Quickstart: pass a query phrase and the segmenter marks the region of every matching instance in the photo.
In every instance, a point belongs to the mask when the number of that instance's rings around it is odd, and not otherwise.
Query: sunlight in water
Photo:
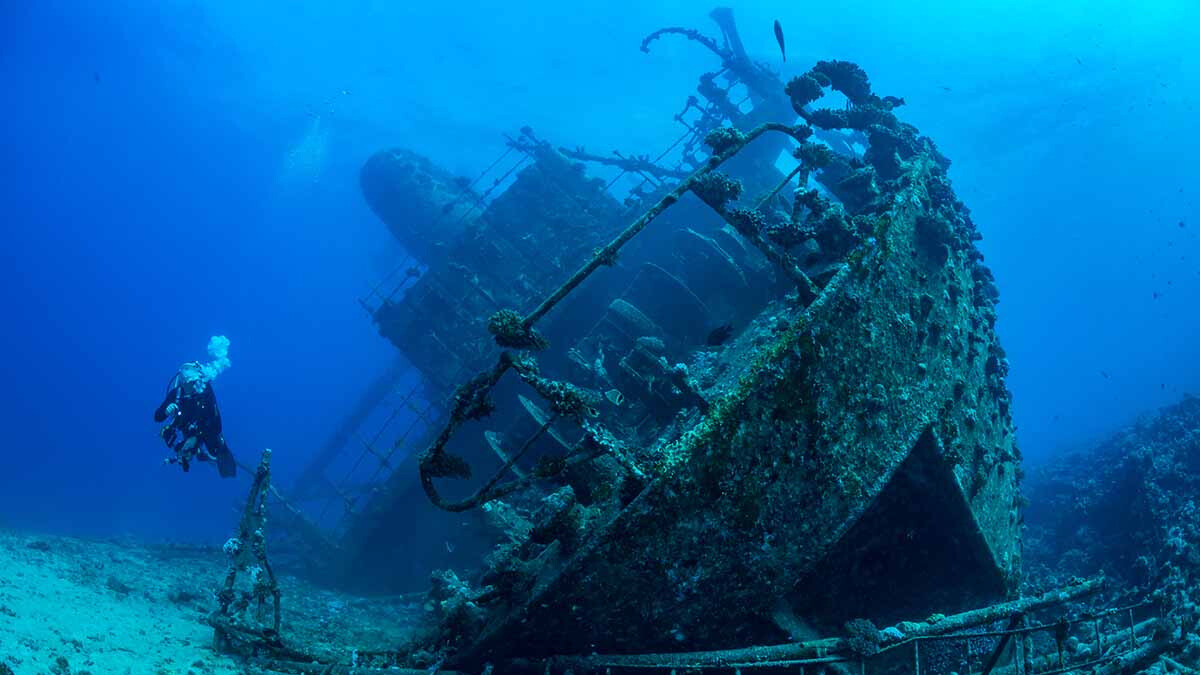
[[[286,153],[279,177],[280,184],[286,186],[299,185],[305,183],[315,183],[320,180],[327,153],[329,137],[328,131],[323,127],[321,118],[314,115],[305,133]]]

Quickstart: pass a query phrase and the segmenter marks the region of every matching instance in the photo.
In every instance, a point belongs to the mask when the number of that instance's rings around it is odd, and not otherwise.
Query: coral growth
[[[714,154],[720,154],[740,143],[745,142],[745,134],[733,127],[722,127],[709,132],[704,139],[705,144],[709,146]]]
[[[828,85],[828,79],[824,79],[824,83],[812,72],[791,79],[785,88],[785,92],[789,97],[793,107],[798,114],[802,113],[805,106],[815,101],[823,96],[823,87]]]
[[[1025,514],[1028,530],[1026,550],[1030,563],[1030,585],[1047,586],[1073,576],[1103,572],[1110,580],[1110,587],[1135,598],[1148,596],[1160,605],[1171,626],[1164,634],[1182,640],[1181,636],[1200,633],[1200,506],[1195,495],[1200,494],[1200,397],[1186,396],[1182,401],[1117,432],[1093,448],[1061,458],[1032,472],[1025,483],[1029,504]],[[1193,666],[1200,652],[1190,655]]]
[[[547,348],[548,342],[535,330],[526,326],[522,315],[511,309],[504,309],[496,311],[489,319],[487,327],[499,346],[508,348],[540,350]]]
[[[812,71],[826,77],[831,87],[846,96],[852,104],[861,106],[870,103],[872,99],[871,87],[867,75],[863,69],[854,63],[846,61],[834,60],[830,61],[819,61]]]
[[[724,208],[728,202],[737,200],[741,195],[743,188],[741,182],[721,172],[711,172],[706,174],[692,185],[692,191],[701,199],[712,208],[719,211]]]

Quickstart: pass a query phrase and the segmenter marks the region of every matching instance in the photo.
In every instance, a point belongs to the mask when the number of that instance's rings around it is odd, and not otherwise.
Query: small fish
[[[774,31],[777,42],[780,48],[783,61],[786,62],[786,53],[785,44],[782,26],[779,20],[774,20]]]
[[[446,540],[445,543],[445,547],[448,553],[452,553],[456,550],[454,546],[450,541]]]
[[[706,339],[706,344],[710,346],[718,346],[724,343],[731,335],[733,331],[732,324],[727,322],[713,329],[708,335]]]
[[[1110,375],[1105,371],[1101,369],[1100,374],[1106,379],[1110,379]]]
[[[1187,226],[1186,225],[1185,221],[1181,220],[1178,223],[1178,227],[1180,228],[1184,228]]]

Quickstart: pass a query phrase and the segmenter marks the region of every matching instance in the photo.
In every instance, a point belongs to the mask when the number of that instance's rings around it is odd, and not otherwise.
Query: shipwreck
[[[382,335],[401,352],[288,493],[287,528],[327,580],[380,593],[428,590],[432,625],[379,665],[486,671],[736,670],[761,665],[899,672],[990,672],[1001,663],[1015,672],[1064,672],[1061,624],[1035,621],[1033,613],[1098,591],[1101,582],[1079,580],[1044,595],[1021,597],[1020,461],[1005,380],[1008,364],[994,331],[998,291],[975,243],[981,235],[947,179],[948,159],[900,115],[903,99],[875,93],[864,70],[847,61],[822,61],[788,82],[743,51],[730,11],[717,11],[720,40],[683,27],[661,29],[644,41],[683,37],[712,52],[718,62],[677,115],[681,137],[661,154],[599,154],[554,145],[527,127],[507,138],[507,150],[476,180],[458,178],[411,150],[385,149],[366,160],[360,179],[366,200],[411,256],[361,300]],[[268,641],[236,640],[236,625],[218,620],[222,640],[283,654],[275,618]],[[1085,616],[1096,635],[1129,629],[1116,613]]]

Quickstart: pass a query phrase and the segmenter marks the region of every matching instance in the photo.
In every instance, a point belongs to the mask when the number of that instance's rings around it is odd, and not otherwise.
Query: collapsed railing
[[[802,673],[809,667],[815,672],[904,673],[914,674],[948,672],[926,660],[931,651],[962,651],[965,655],[952,670],[962,673],[1033,675],[1054,675],[1092,669],[1100,673],[1120,673],[1158,658],[1174,645],[1168,640],[1153,635],[1158,615],[1135,623],[1133,611],[1154,608],[1147,602],[1084,613],[1045,623],[1027,624],[1029,614],[1080,600],[1103,590],[1103,578],[1094,578],[1037,595],[922,622],[905,622],[880,631],[858,629],[852,637],[824,638],[777,645],[700,652],[608,655],[563,655],[540,659],[515,659],[510,665],[515,671],[554,673],[740,672],[749,670],[790,668]],[[1075,660],[1063,652],[1073,629],[1081,629],[1094,639],[1095,652],[1079,648],[1076,636]],[[995,640],[995,647],[985,652],[982,666],[973,670],[968,656],[984,640]],[[1039,637],[1052,646],[1048,653],[1038,656],[1034,645]],[[1007,620],[1006,630],[979,631],[975,629]],[[1104,622],[1116,618],[1123,620],[1106,631]]]

